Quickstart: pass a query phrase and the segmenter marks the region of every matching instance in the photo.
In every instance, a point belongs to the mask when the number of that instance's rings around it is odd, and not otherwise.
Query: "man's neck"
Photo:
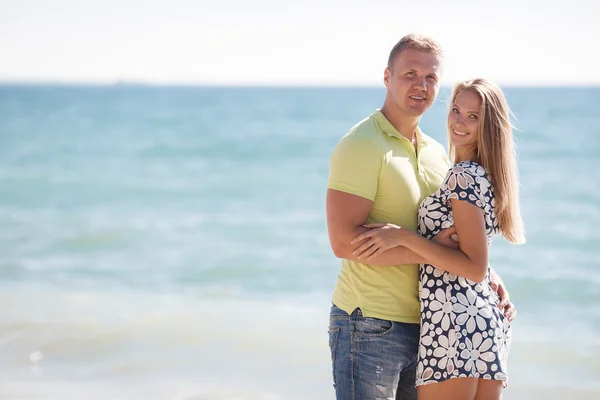
[[[382,113],[400,134],[408,139],[411,143],[416,144],[417,137],[416,136],[416,132],[418,125],[420,121],[420,117],[407,116],[403,114],[395,107],[388,107],[385,103],[381,109]]]

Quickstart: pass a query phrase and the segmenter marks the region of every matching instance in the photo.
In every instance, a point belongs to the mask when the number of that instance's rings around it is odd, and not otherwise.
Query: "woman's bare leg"
[[[503,387],[503,382],[498,380],[489,380],[479,379],[475,400],[501,400]]]
[[[417,387],[418,400],[474,400],[477,392],[479,379],[475,378],[452,378],[442,382],[423,385]]]

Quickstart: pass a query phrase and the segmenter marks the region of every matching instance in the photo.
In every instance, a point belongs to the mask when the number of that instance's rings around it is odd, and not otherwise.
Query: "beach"
[[[354,124],[381,106],[384,92],[379,88],[178,87],[78,85],[1,85],[0,90],[0,278],[0,399],[293,400],[334,398],[327,330],[331,294],[341,264],[329,249],[324,212],[329,156],[336,143]],[[518,311],[509,360],[509,383],[504,399],[600,399],[600,233],[600,189],[594,180],[600,165],[600,118],[594,107],[600,88],[507,88],[505,92],[515,114],[522,206],[528,243],[516,247],[497,237],[490,248],[490,262],[506,282]],[[422,130],[445,145],[445,117],[450,89],[446,87],[421,123]]]

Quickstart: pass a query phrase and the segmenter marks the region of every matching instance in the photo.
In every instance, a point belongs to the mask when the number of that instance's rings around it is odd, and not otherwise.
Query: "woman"
[[[454,88],[448,122],[450,156],[454,163],[441,187],[421,203],[418,216],[419,234],[391,224],[370,224],[365,226],[372,229],[356,237],[353,243],[368,239],[358,250],[362,258],[370,259],[393,247],[404,246],[428,260],[420,269],[421,327],[417,376],[418,399],[500,399],[507,380],[506,360],[510,341],[509,321],[498,308],[498,298],[490,287],[488,259],[488,245],[492,236],[500,232],[511,243],[524,243],[524,237],[518,201],[518,182],[509,108],[500,88],[487,80],[476,79],[457,84]],[[458,246],[448,247],[429,240],[443,229],[454,227],[460,240]]]

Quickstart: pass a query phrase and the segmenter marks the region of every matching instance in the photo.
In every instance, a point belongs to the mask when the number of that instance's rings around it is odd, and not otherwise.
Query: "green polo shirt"
[[[330,170],[328,188],[356,195],[374,202],[367,221],[392,223],[416,231],[418,208],[422,200],[433,193],[441,184],[450,166],[447,154],[443,146],[417,129],[418,152],[411,142],[399,133],[378,109],[367,118],[356,125],[338,143],[330,160]],[[359,306],[364,316],[408,323],[420,323],[420,308],[418,294],[418,265],[370,266],[359,262],[343,259],[332,300],[335,305],[349,313]]]

